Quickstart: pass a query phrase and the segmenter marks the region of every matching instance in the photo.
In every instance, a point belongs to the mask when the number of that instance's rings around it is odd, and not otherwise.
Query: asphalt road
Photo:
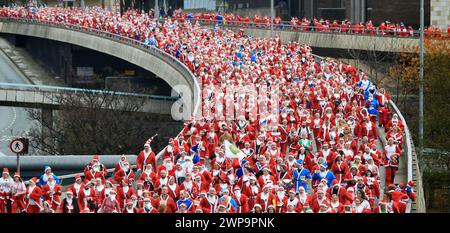
[[[10,140],[16,136],[21,135],[26,135],[29,131],[32,126],[32,121],[28,120],[28,114],[25,108],[11,107],[0,106],[0,156],[14,155],[9,149]],[[0,53],[0,82],[29,84],[29,82],[23,75],[5,55],[1,50]]]

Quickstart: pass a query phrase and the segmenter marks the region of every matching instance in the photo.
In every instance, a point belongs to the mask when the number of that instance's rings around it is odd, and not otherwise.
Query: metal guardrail
[[[132,97],[141,97],[150,99],[163,100],[172,100],[174,101],[179,99],[179,97],[166,96],[156,95],[140,94],[136,93],[126,92],[106,91],[102,90],[86,89],[66,87],[56,86],[40,85],[26,84],[8,83],[0,82],[0,89],[14,90],[37,91],[65,92],[84,93],[106,94],[123,96]]]
[[[411,135],[409,129],[409,128],[406,123],[406,121],[398,108],[392,100],[391,99],[389,103],[399,117],[405,127],[405,138],[404,143],[406,146],[404,152],[406,154],[407,158],[407,181],[413,180],[413,173],[412,168],[413,164],[412,159],[413,155],[412,152],[412,148]],[[410,213],[412,208],[412,204],[409,200],[407,204],[407,208],[406,213]]]
[[[153,46],[148,45],[142,42],[135,39],[130,38],[97,29],[80,26],[78,25],[56,22],[41,21],[33,19],[24,18],[4,17],[0,17],[0,22],[10,22],[32,24],[43,26],[47,26],[84,33],[89,35],[93,35],[108,39],[117,42],[128,45],[141,50],[150,54],[157,57],[173,67],[180,72],[183,76],[187,78],[186,80],[192,84],[193,88],[193,98],[194,105],[192,111],[195,116],[199,112],[201,96],[200,95],[201,91],[197,79],[187,66],[170,54],[160,49]]]
[[[323,26],[319,27],[308,25],[291,25],[289,21],[283,21],[279,24],[261,23],[237,21],[230,21],[224,20],[221,22],[217,20],[199,19],[194,18],[192,19],[187,19],[186,17],[185,21],[197,21],[205,25],[216,25],[228,27],[244,28],[263,29],[270,30],[272,25],[274,30],[313,33],[338,34],[344,34],[360,36],[372,36],[385,37],[408,38],[418,38],[420,35],[420,30],[414,30],[412,35],[407,31],[408,36],[400,36],[399,33],[406,33],[395,30],[381,30],[377,27],[373,30],[369,30],[365,28],[358,30],[351,26],[343,28],[339,27],[327,27]],[[441,33],[444,38],[446,33]]]

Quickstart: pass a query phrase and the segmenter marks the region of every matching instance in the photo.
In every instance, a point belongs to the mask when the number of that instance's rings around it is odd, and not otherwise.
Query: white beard
[[[171,171],[173,168],[173,163],[169,162],[171,163],[166,163],[165,166],[168,171]]]

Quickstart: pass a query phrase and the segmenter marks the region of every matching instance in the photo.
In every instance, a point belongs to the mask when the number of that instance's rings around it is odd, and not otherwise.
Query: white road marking
[[[13,112],[13,118],[10,124],[8,124],[10,125],[6,127],[0,131],[0,134],[2,134],[12,127],[15,123],[17,118],[17,113],[16,108],[12,108]]]

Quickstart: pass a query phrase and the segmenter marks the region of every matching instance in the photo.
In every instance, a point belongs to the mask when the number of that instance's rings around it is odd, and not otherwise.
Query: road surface
[[[28,118],[28,114],[25,108],[12,107],[0,106],[0,156],[14,155],[9,149],[9,144],[12,138],[19,135],[23,135],[27,134],[32,126],[32,122]],[[18,69],[0,49],[0,82],[29,84],[29,82]]]

